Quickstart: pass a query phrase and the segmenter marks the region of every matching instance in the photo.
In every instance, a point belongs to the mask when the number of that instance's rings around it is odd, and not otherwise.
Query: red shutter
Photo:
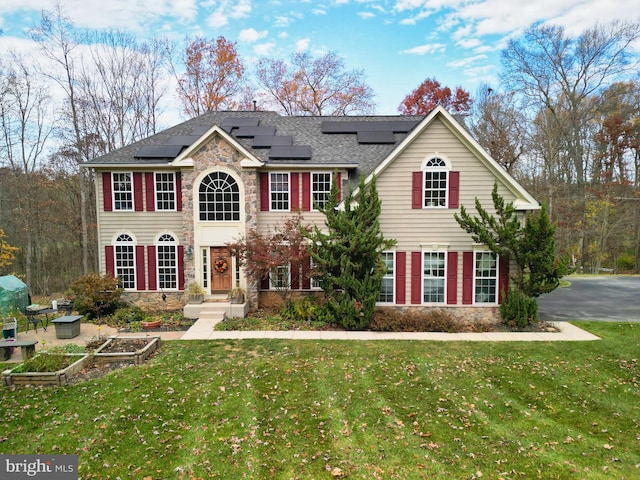
[[[411,252],[411,304],[422,304],[422,252]]]
[[[269,204],[270,206],[269,197],[269,174],[265,172],[260,172],[260,207],[261,211],[270,211]]]
[[[457,303],[457,288],[458,266],[458,252],[447,252],[447,304],[454,305]]]
[[[112,198],[112,177],[110,172],[103,172],[102,177],[103,199],[104,211],[113,211]]]
[[[176,200],[176,207],[177,211],[182,211],[182,185],[181,172],[176,172],[175,175]]]
[[[310,173],[302,173],[302,207],[303,211],[311,211],[311,188]]]
[[[156,263],[156,247],[152,245],[147,247],[148,267],[149,290],[157,290]]]
[[[114,261],[115,263],[114,252],[114,247],[108,244],[105,248],[105,270],[107,275],[115,276],[115,268]]]
[[[509,262],[507,258],[499,257],[499,276],[498,303],[501,304],[508,295],[509,281]],[[504,296],[502,295],[504,291]]]
[[[424,196],[423,189],[423,172],[412,172],[412,209],[421,209],[423,206],[423,200]]]
[[[406,304],[406,252],[396,252],[395,257],[395,285],[396,293],[395,291],[396,304]]]
[[[462,283],[463,290],[462,294],[463,298],[463,304],[473,304],[473,281],[474,259],[474,252],[463,252],[463,285]]]
[[[269,279],[269,275],[266,275],[266,277],[261,278],[261,281],[260,286],[261,290],[269,290],[270,284]]]
[[[146,203],[146,207],[147,211],[155,211],[155,180],[154,178],[155,174],[151,172],[147,172],[145,175],[145,183]]]
[[[336,174],[336,182],[338,189],[338,199],[340,202],[342,195],[342,183],[341,174],[342,173],[338,172]]]
[[[133,173],[134,205],[134,211],[143,211],[143,200],[142,173],[140,172]]]
[[[300,206],[299,191],[299,173],[291,173],[290,176],[291,203],[290,207],[291,211],[295,211],[299,210]]]
[[[291,288],[292,290],[296,290],[300,289],[300,283],[299,278],[300,270],[300,266],[297,262],[293,262],[290,266],[291,270]]]
[[[144,264],[145,266],[144,255],[144,246],[135,246],[135,260],[136,282],[136,290],[146,290],[145,279],[145,271]]]
[[[311,279],[310,275],[311,265],[311,258],[307,257],[302,265],[302,288],[306,290],[311,289]]]
[[[178,290],[184,290],[185,284],[184,258],[184,246],[180,245],[177,248],[177,252],[178,274]]]
[[[449,174],[449,208],[455,209],[459,207],[459,176],[460,172],[455,171],[451,171]]]

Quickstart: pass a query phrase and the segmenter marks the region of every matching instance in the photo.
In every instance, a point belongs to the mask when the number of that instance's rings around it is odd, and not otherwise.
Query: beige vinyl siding
[[[380,218],[381,227],[386,237],[397,240],[397,251],[407,251],[406,280],[407,303],[410,303],[410,288],[411,256],[409,252],[436,249],[458,252],[458,305],[462,302],[462,252],[472,250],[474,245],[470,236],[460,228],[454,217],[454,213],[459,213],[460,209],[436,208],[412,209],[412,172],[420,171],[425,159],[437,155],[444,157],[450,163],[451,171],[460,171],[459,204],[464,205],[468,212],[475,213],[475,198],[478,197],[484,207],[490,212],[494,212],[491,194],[495,180],[494,176],[484,163],[475,156],[440,120],[436,119],[410,146],[383,171],[377,179],[378,194],[382,202],[382,210]],[[503,185],[499,183],[499,193],[504,196],[507,202],[515,199],[512,193]]]
[[[99,247],[100,271],[104,273],[106,269],[104,251],[105,245],[111,245],[117,235],[121,233],[127,233],[133,235],[137,245],[147,246],[153,245],[161,233],[170,233],[174,235],[178,244],[182,244],[182,230],[183,212],[169,212],[165,211],[155,212],[140,211],[122,212],[113,211],[109,212],[104,211],[102,179],[102,172],[96,172],[97,186],[97,219],[99,227]],[[148,264],[145,250],[145,269]]]

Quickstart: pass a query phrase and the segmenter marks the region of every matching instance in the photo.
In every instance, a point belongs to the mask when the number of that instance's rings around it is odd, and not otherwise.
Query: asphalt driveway
[[[539,319],[552,321],[573,320],[597,320],[617,322],[622,321],[640,322],[640,276],[615,276],[571,276],[566,279],[572,284],[568,287],[559,288],[538,298],[539,312]]]

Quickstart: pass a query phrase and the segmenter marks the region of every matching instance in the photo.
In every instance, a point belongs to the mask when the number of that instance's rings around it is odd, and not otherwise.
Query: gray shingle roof
[[[231,135],[236,141],[268,167],[302,163],[312,168],[329,167],[333,165],[353,165],[357,177],[361,173],[367,176],[376,168],[424,117],[420,116],[357,116],[323,117],[305,116],[297,117],[283,116],[273,112],[247,111],[224,111],[207,113],[189,120],[144,139],[87,162],[86,167],[108,165],[133,167],[171,162],[176,156],[176,144],[185,148],[216,124]]]

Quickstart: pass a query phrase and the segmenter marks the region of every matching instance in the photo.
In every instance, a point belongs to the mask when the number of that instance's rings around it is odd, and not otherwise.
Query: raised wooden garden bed
[[[27,372],[15,373],[13,372],[16,368],[2,372],[3,386],[22,385],[57,386],[66,385],[73,376],[91,364],[92,360],[90,355],[81,353],[77,354],[65,354],[65,357],[78,358],[65,368],[54,372]]]
[[[138,365],[142,365],[160,346],[160,336],[128,336],[124,337],[112,336],[100,347],[93,353],[94,362],[99,365],[103,365],[109,363],[117,363]]]

